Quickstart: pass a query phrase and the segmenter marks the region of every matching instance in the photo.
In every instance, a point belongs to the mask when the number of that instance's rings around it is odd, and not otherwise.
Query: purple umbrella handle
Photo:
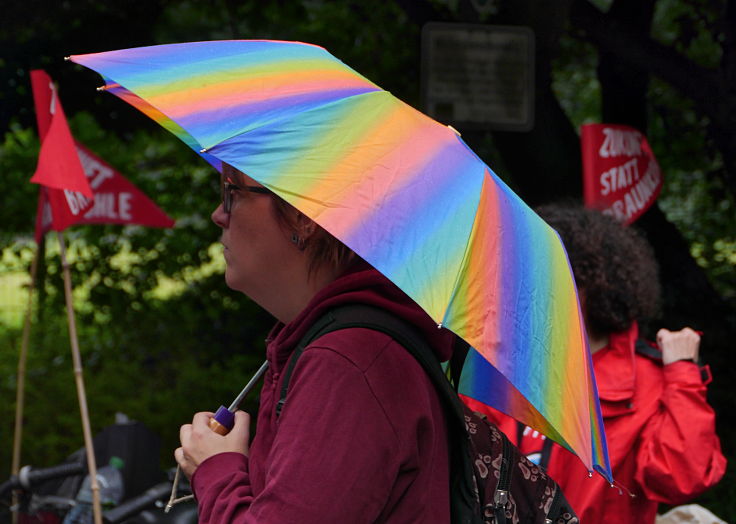
[[[221,435],[227,435],[234,426],[234,414],[237,410],[239,405],[245,397],[265,373],[268,367],[268,361],[265,361],[228,408],[221,406],[209,422],[209,426],[212,430]]]
[[[209,421],[209,427],[215,432],[221,435],[227,435],[234,425],[234,413],[230,411],[224,406],[220,406],[216,413]]]

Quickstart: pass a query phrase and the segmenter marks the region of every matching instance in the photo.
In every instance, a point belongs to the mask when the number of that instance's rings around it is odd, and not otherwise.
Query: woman
[[[387,335],[364,328],[346,329],[326,334],[310,344],[299,359],[290,380],[285,406],[278,417],[274,409],[280,395],[283,371],[296,344],[313,323],[329,309],[348,302],[379,306],[419,328],[442,362],[451,355],[452,334],[441,329],[401,291],[309,218],[239,171],[225,165],[222,182],[222,201],[211,217],[222,229],[227,285],[249,296],[279,320],[267,339],[268,368],[261,393],[256,438],[249,444],[249,414],[238,411],[232,431],[223,437],[207,427],[212,413],[198,413],[180,432],[182,446],[175,451],[176,460],[190,479],[199,505],[200,523],[292,522],[449,522],[449,484],[448,445],[444,412],[434,387],[416,360]]]
[[[529,428],[519,427],[516,422],[497,412],[491,417],[530,459],[546,467],[549,473],[560,485],[567,498],[583,523],[623,522],[654,524],[658,503],[677,504],[694,497],[719,481],[725,470],[725,462],[715,430],[715,414],[706,401],[706,384],[697,365],[700,336],[689,327],[675,332],[660,328],[657,334],[658,350],[640,340],[638,320],[652,317],[656,311],[659,297],[658,271],[650,246],[635,231],[598,212],[574,206],[548,205],[536,210],[560,234],[567,250],[578,289],[591,350],[614,480],[627,491],[612,487],[597,474],[592,479],[576,457]]]

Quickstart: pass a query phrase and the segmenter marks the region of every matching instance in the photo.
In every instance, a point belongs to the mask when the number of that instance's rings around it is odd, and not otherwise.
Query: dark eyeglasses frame
[[[266,195],[271,194],[271,191],[264,187],[256,186],[243,186],[232,183],[231,181],[225,180],[221,186],[221,198],[223,207],[223,211],[227,214],[231,213],[233,199],[231,194],[235,191],[243,191],[260,194],[264,194]]]

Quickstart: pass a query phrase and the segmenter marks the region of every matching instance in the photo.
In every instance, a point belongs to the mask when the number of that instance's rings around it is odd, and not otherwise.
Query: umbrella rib
[[[270,185],[267,183],[263,183],[264,186],[280,196],[289,195],[297,197],[301,200],[312,202],[326,208],[331,208],[335,209],[344,208],[347,206],[327,202],[317,198],[308,196],[303,193],[287,190],[277,186]]]
[[[474,236],[475,235],[470,234],[467,239],[462,258],[459,265],[460,270],[456,272],[455,281],[452,287],[451,297],[448,301],[439,324],[441,326],[446,326],[447,315],[457,295],[467,262],[469,257],[470,249]],[[478,221],[478,209],[481,204],[482,189],[476,206],[472,230],[473,232]],[[483,185],[484,187],[487,173],[487,168],[483,165],[484,173]]]
[[[263,121],[234,133],[227,137],[222,139],[215,143],[200,150],[201,153],[211,153],[211,150],[236,137],[255,130],[289,119],[291,115],[285,115]],[[347,96],[343,98],[312,107],[308,111],[322,110],[334,105],[345,103],[345,101],[378,93],[385,93],[389,96],[394,96],[382,89],[377,89],[358,94]],[[164,114],[178,125],[183,128],[178,122],[159,109]],[[395,99],[402,103],[399,99]],[[196,141],[201,144],[201,141]]]

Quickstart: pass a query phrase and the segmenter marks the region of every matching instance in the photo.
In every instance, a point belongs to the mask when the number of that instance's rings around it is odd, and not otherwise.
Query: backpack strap
[[[334,317],[329,311],[315,322],[298,343],[290,358],[285,371],[280,396],[276,406],[276,418],[278,419],[284,406],[291,376],[296,365],[297,361],[310,342],[328,331],[327,327],[335,321]]]
[[[655,347],[653,347],[643,339],[637,339],[635,343],[635,352],[652,360],[662,365],[662,354],[660,350]]]
[[[438,387],[442,401],[450,407],[459,409],[452,409],[453,418],[465,422],[462,407],[437,358],[424,340],[415,329],[395,316],[379,308],[363,304],[348,304],[330,310],[317,321],[300,340],[290,358],[282,385],[279,403],[283,406],[288,389],[290,379],[298,359],[311,342],[330,332],[350,328],[366,328],[381,332],[391,337],[411,353],[425,370],[434,384]]]
[[[655,361],[658,365],[663,365],[662,352],[656,347],[654,347],[644,339],[637,339],[635,346],[635,351],[636,353],[651,359]],[[712,377],[709,366],[703,363],[700,357],[696,361],[692,361],[700,368],[700,378],[704,385],[708,385],[712,381]]]
[[[459,387],[461,373],[470,348],[470,346],[465,340],[458,336],[454,337],[452,356],[449,361],[450,378],[455,391],[457,391]]]
[[[277,418],[282,411],[287,397],[289,382],[298,359],[311,342],[330,332],[350,328],[366,328],[381,332],[389,336],[405,348],[420,364],[435,386],[448,417],[448,433],[450,448],[451,491],[459,494],[459,500],[451,496],[453,522],[472,524],[479,522],[475,504],[473,467],[470,456],[469,439],[465,426],[466,422],[462,402],[448,380],[435,354],[415,328],[385,310],[364,304],[348,304],[334,308],[321,317],[307,332],[298,343],[290,359],[283,379],[280,398],[277,404]]]

